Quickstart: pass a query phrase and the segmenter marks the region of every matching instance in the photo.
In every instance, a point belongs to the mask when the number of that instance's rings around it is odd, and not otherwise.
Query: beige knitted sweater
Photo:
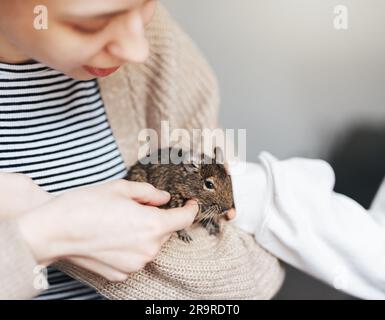
[[[139,143],[137,139],[139,131],[145,128],[160,130],[160,120],[168,120],[171,128],[182,128],[190,130],[194,128],[216,128],[218,124],[218,113],[219,99],[217,82],[209,66],[193,43],[188,37],[172,19],[164,8],[158,4],[157,11],[152,21],[147,28],[147,35],[150,45],[150,56],[146,63],[138,65],[128,64],[118,72],[104,79],[100,79],[99,83],[107,114],[114,136],[127,167],[131,166],[137,159]],[[22,239],[15,221],[0,221],[0,299],[21,299],[30,298],[38,293],[33,286],[36,276],[34,269],[36,262],[29,249]]]

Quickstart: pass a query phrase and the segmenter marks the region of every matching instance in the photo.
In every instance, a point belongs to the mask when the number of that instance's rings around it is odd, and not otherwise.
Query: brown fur
[[[174,154],[182,155],[182,150],[173,148],[157,149],[156,154],[149,155],[136,163],[130,169],[126,179],[132,181],[147,182],[159,189],[168,191],[172,197],[167,204],[162,206],[162,208],[173,208],[183,206],[188,199],[196,199],[199,205],[199,210],[195,222],[200,223],[207,229],[210,234],[216,235],[220,232],[218,223],[221,217],[224,217],[227,211],[234,207],[233,195],[230,175],[226,171],[224,165],[218,162],[218,147],[214,151],[215,155],[214,159],[210,158],[205,155],[200,155],[194,160],[180,160],[187,159],[185,153],[179,158],[181,163],[177,164],[170,162],[167,164],[160,160],[170,160],[172,151]],[[192,240],[185,230],[179,230],[178,237],[187,243]],[[207,181],[211,182],[215,185],[214,189],[207,188]],[[153,160],[157,159],[159,163],[148,163],[151,156]]]

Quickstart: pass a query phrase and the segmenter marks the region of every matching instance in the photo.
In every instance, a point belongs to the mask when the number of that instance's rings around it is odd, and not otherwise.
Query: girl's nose
[[[149,54],[149,47],[148,42],[145,36],[145,27],[143,19],[139,12],[130,12],[121,16],[115,23],[111,29],[112,38],[113,40],[107,44],[106,50],[116,58],[124,62],[143,63],[147,58]]]

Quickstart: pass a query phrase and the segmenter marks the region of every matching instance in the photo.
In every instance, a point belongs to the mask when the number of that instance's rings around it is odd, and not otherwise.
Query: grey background
[[[218,77],[221,93],[221,123],[226,128],[247,128],[247,160],[254,161],[261,150],[266,150],[281,158],[293,156],[319,157],[327,159],[331,148],[346,135],[350,128],[360,124],[380,128],[385,127],[385,92],[384,88],[385,72],[385,0],[347,0],[343,1],[319,0],[162,0],[187,33],[194,39],[209,61]],[[343,299],[349,298],[289,268],[286,283],[277,298],[334,298]],[[333,28],[333,10],[336,5],[346,5],[349,10],[349,30],[338,31]]]

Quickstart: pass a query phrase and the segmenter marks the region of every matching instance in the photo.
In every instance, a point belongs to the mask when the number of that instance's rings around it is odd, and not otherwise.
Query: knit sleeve
[[[219,92],[217,80],[210,66],[198,48],[190,38],[170,15],[162,5],[158,4],[157,11],[147,31],[147,35],[150,45],[150,57],[144,65],[145,71],[151,82],[147,85],[152,89],[149,93],[149,105],[155,107],[152,113],[152,118],[155,110],[158,114],[156,121],[163,120],[168,120],[171,127],[189,130],[206,128],[211,129],[218,127]]]
[[[37,274],[34,273],[37,264],[30,250],[22,238],[15,220],[8,220],[6,221],[0,221],[0,300],[23,299],[28,299],[38,294],[38,290],[34,289],[34,284]]]

